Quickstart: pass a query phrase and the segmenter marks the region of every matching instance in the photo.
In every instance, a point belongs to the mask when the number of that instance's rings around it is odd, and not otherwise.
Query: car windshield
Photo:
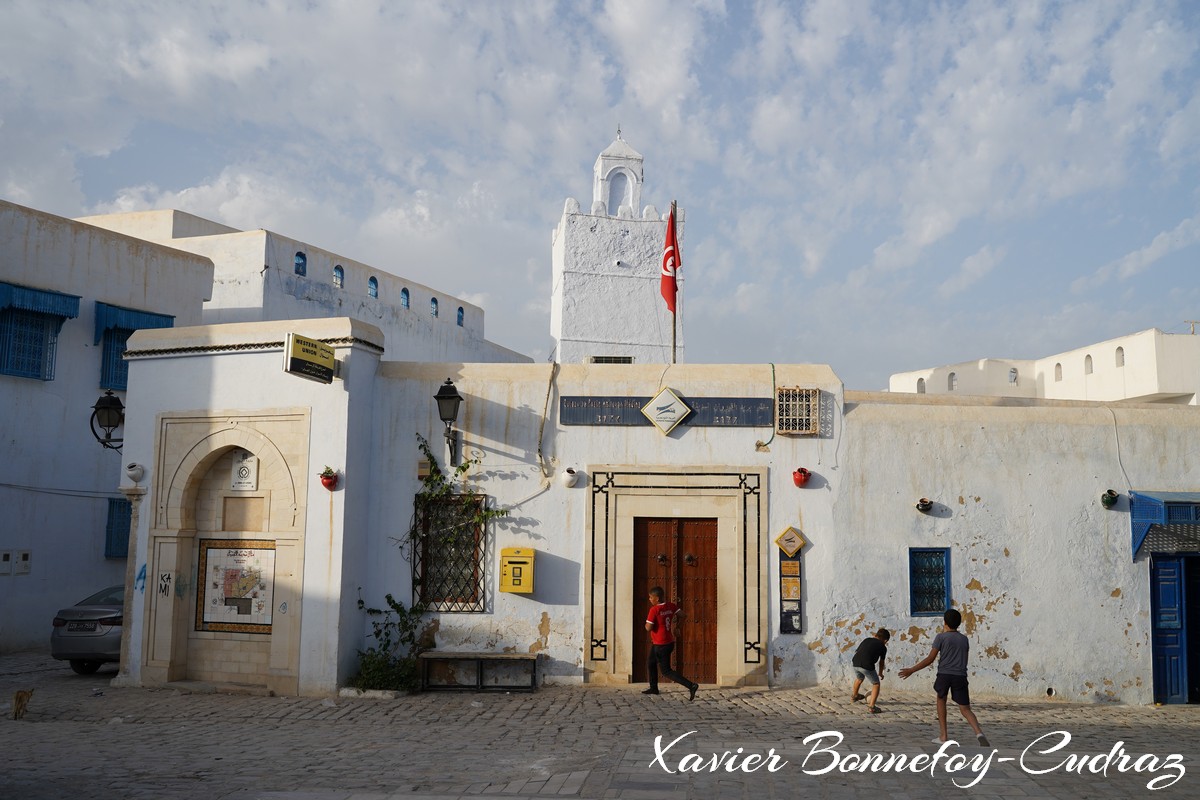
[[[101,605],[123,605],[124,586],[117,586],[105,589],[77,603],[78,606]]]

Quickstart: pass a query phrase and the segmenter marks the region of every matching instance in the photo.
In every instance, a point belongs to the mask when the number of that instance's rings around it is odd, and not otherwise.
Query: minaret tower
[[[554,360],[563,363],[670,363],[672,320],[660,293],[661,268],[667,213],[660,214],[653,205],[640,210],[643,179],[643,156],[625,142],[618,127],[617,137],[598,157],[593,168],[593,196],[589,213],[582,212],[578,201],[568,197],[559,223],[552,235],[552,291],[551,334],[555,341]],[[678,308],[677,361],[683,361],[683,286],[688,264],[686,260],[678,275]],[[683,211],[677,207],[677,238],[685,255]]]

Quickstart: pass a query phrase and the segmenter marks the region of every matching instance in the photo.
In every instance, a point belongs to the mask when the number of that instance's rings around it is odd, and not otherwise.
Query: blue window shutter
[[[174,324],[174,316],[135,310],[112,305],[97,301],[95,305],[95,327],[94,344],[100,344],[106,331],[114,328],[126,330],[130,332],[142,329],[172,328]]]
[[[0,282],[0,310],[11,308],[59,317],[63,319],[78,317],[80,297],[57,292],[35,289],[8,283]]]
[[[124,499],[109,499],[106,529],[105,558],[127,558],[132,510],[131,502]]]

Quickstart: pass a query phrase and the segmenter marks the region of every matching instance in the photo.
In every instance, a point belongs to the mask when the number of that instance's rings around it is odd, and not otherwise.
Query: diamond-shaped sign
[[[664,435],[669,433],[677,425],[691,412],[691,408],[684,403],[670,388],[664,388],[657,394],[642,408],[642,412]]]
[[[793,527],[789,527],[776,538],[775,542],[788,557],[792,557],[807,543],[802,534]]]

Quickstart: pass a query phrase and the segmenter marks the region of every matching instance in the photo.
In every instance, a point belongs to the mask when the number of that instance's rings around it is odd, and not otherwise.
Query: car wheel
[[[74,672],[81,675],[87,675],[95,673],[102,665],[102,661],[92,660],[71,659],[69,663]]]

